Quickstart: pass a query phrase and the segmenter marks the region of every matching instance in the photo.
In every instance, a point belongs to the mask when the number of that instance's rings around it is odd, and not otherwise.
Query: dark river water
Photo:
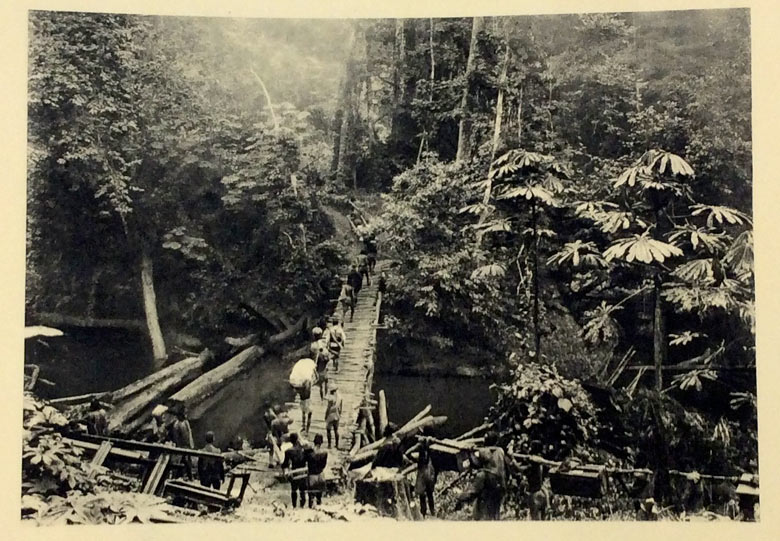
[[[43,396],[50,398],[117,389],[152,372],[154,367],[143,336],[119,332],[70,332],[64,337],[26,341],[26,362],[37,362],[41,367],[41,376],[57,384],[53,387],[39,383],[35,390]],[[196,445],[203,445],[206,431],[215,431],[216,443],[224,448],[239,436],[260,445],[265,439],[265,425],[262,419],[263,403],[282,403],[292,398],[287,379],[291,365],[279,358],[265,357],[252,369],[240,375],[190,413]],[[441,436],[455,436],[481,424],[491,401],[488,381],[480,379],[439,376],[402,376],[379,373],[374,376],[374,393],[383,388],[387,396],[389,420],[401,425],[430,403],[433,415],[447,415],[448,422],[435,432]]]

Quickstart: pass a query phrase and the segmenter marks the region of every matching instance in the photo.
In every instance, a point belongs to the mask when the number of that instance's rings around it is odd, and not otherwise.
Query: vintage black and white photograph
[[[185,16],[30,10],[27,15],[27,180],[23,433],[21,467],[21,522],[26,525],[177,523],[468,521],[760,521],[759,494],[754,263],[750,9],[697,10],[419,18],[275,18]]]

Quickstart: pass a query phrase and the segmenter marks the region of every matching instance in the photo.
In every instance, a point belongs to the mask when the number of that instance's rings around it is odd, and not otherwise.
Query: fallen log
[[[126,430],[128,422],[139,416],[153,404],[164,401],[172,392],[198,377],[206,360],[201,358],[192,358],[185,361],[194,361],[187,364],[187,370],[172,372],[166,377],[117,404],[107,414],[109,432],[121,429]]]
[[[253,345],[242,351],[226,362],[207,372],[173,395],[170,399],[184,403],[186,407],[191,407],[211,396],[235,376],[250,368],[256,360],[279,345],[297,335],[304,327],[308,319],[308,314],[300,317],[294,325],[282,332],[271,336],[264,346]]]
[[[95,392],[80,395],[64,397],[50,400],[50,404],[57,406],[58,405],[64,406],[75,405],[85,403],[95,399],[99,400],[110,395],[110,392]]]
[[[386,396],[384,390],[380,390],[378,397],[378,424],[377,429],[378,435],[382,435],[388,423],[387,409],[387,405]]]
[[[108,328],[132,330],[146,332],[146,322],[142,319],[97,318],[76,316],[47,312],[43,312],[34,315],[31,319],[48,326],[59,327],[100,328]]]
[[[431,405],[429,404],[398,430],[403,430],[413,423],[418,421],[427,415],[428,415],[431,409]]]
[[[174,394],[171,399],[189,406],[205,399],[213,394],[225,384],[231,378],[249,368],[254,361],[266,353],[265,348],[258,346],[251,346],[217,367],[205,373]]]
[[[455,441],[465,440],[470,438],[481,432],[486,431],[492,427],[493,427],[493,423],[485,423],[460,435],[454,438]]]
[[[147,390],[160,382],[169,378],[174,375],[186,376],[194,371],[202,369],[206,355],[190,357],[168,366],[128,385],[110,393],[110,401],[117,404],[143,391]]]
[[[419,420],[405,428],[399,430],[394,433],[400,440],[411,435],[418,430],[431,426],[437,426],[442,424],[447,421],[447,416],[438,416],[436,417],[430,416]],[[352,463],[358,466],[373,458],[384,443],[387,438],[381,438],[375,442],[364,447],[352,458]]]

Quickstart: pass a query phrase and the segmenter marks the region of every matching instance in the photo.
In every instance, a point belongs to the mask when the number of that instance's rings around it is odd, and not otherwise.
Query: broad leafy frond
[[[644,233],[615,241],[603,254],[606,260],[610,261],[614,259],[622,259],[628,262],[637,261],[647,263],[657,262],[661,263],[670,257],[683,255],[682,250],[675,246],[649,237],[646,232]]]

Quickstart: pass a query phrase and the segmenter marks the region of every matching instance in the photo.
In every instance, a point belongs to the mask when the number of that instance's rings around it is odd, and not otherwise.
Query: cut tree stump
[[[382,516],[392,517],[399,520],[421,520],[422,518],[419,508],[413,496],[412,487],[404,476],[392,470],[377,467],[372,473],[376,478],[357,480],[355,487],[355,502],[373,505]]]

